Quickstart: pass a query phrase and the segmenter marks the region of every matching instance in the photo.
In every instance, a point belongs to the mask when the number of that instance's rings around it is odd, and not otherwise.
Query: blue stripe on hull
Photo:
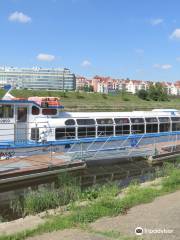
[[[0,142],[0,149],[17,148],[23,148],[40,147],[54,145],[54,146],[59,145],[64,145],[78,143],[88,143],[97,142],[97,143],[109,141],[110,142],[114,141],[118,141],[131,140],[135,139],[137,143],[142,137],[142,139],[140,142],[140,146],[142,141],[147,139],[148,140],[152,138],[161,138],[161,141],[159,142],[162,142],[162,137],[164,137],[180,135],[180,131],[176,131],[178,132],[168,132],[158,133],[138,134],[134,134],[122,136],[103,137],[95,138],[90,138],[74,139],[70,139],[53,141],[49,141],[46,143],[37,143],[33,141],[24,142],[20,143],[15,143],[12,141],[6,141]],[[167,139],[163,140],[166,141],[167,141]],[[156,143],[158,142],[157,140]]]

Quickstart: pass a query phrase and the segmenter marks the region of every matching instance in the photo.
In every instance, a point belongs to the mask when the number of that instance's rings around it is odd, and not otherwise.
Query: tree
[[[146,100],[148,99],[148,91],[147,91],[143,89],[142,89],[137,92],[137,96],[141,99]]]
[[[86,92],[93,92],[93,86],[85,84],[83,90]]]
[[[161,83],[155,83],[157,84],[152,84],[150,85],[148,90],[143,90],[143,89],[138,91],[137,96],[140,98],[144,100],[148,100],[150,99],[156,101],[167,101],[168,99],[168,97],[166,89],[163,87]]]
[[[151,84],[149,87],[148,92],[149,97],[151,100],[158,101],[159,97],[158,89],[157,89],[156,85]]]
[[[165,88],[163,87],[161,83],[156,83],[155,85],[151,84],[148,90],[148,92],[149,98],[155,101],[167,101],[168,99],[167,93]]]

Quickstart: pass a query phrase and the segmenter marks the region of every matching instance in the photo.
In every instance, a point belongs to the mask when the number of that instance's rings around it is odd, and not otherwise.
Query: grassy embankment
[[[176,168],[172,165],[167,165],[164,169],[163,174],[164,176],[158,184],[159,185],[152,184],[149,186],[143,187],[137,183],[131,184],[128,188],[124,190],[120,190],[115,183],[111,183],[97,188],[92,188],[84,192],[78,191],[74,191],[76,192],[74,200],[67,205],[66,211],[59,214],[55,216],[49,216],[44,224],[39,225],[36,229],[30,230],[7,236],[1,236],[0,240],[18,240],[25,239],[26,237],[38,235],[47,232],[49,232],[77,227],[80,227],[87,230],[92,231],[88,226],[88,224],[102,217],[109,216],[116,216],[119,214],[125,214],[129,208],[142,203],[147,203],[153,201],[156,197],[164,195],[175,191],[180,189],[180,169]],[[43,202],[46,210],[46,206],[45,201],[49,202],[53,194],[49,192],[49,195],[39,197],[39,193],[33,198],[26,198],[31,201],[26,203],[26,212],[29,213],[37,212],[36,205],[41,206],[40,210],[42,210],[42,206]],[[109,236],[113,239],[121,239],[119,240],[128,239],[133,239],[131,238],[123,238],[119,232],[105,232],[100,235]],[[77,185],[74,185],[68,181],[67,187],[71,190],[75,187],[76,190]],[[157,176],[161,175],[163,171],[157,172]]]
[[[52,91],[18,90],[14,90],[10,93],[17,97],[24,97],[26,98],[30,96],[56,96],[61,97],[62,103],[65,107],[66,110],[79,111],[121,111],[144,110],[150,110],[154,108],[173,108],[180,109],[180,98],[176,97],[169,97],[169,101],[160,101],[162,102],[154,101],[148,101],[140,99],[135,95],[130,94],[126,93],[115,95],[116,96],[96,93],[74,92],[66,92],[64,93],[60,91]],[[4,90],[0,90],[0,98],[4,94]]]

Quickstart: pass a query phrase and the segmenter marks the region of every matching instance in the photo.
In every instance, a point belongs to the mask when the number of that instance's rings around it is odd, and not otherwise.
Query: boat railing
[[[31,134],[30,128],[28,128],[28,125],[33,123],[34,124],[34,128],[41,129],[45,129],[47,136],[51,133],[52,133],[52,129],[48,123],[48,121],[36,122],[29,121],[24,123],[21,126],[20,122],[19,124],[15,123],[3,123],[0,128],[0,146],[2,142],[3,145],[5,141],[6,143],[11,142],[15,144],[18,143],[27,143],[30,138]],[[38,134],[39,134],[36,130],[35,132],[35,140],[38,141]],[[44,126],[41,125],[45,124],[44,125]]]

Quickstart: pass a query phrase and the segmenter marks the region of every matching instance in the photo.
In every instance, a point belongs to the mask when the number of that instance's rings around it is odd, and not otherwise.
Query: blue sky
[[[67,67],[77,74],[88,76],[92,76],[98,74],[106,76],[121,77],[127,77],[134,79],[175,81],[180,79],[180,1],[176,0],[153,0],[149,1],[143,0],[0,0],[0,65],[14,66],[19,67],[31,67],[35,66],[48,67]]]

